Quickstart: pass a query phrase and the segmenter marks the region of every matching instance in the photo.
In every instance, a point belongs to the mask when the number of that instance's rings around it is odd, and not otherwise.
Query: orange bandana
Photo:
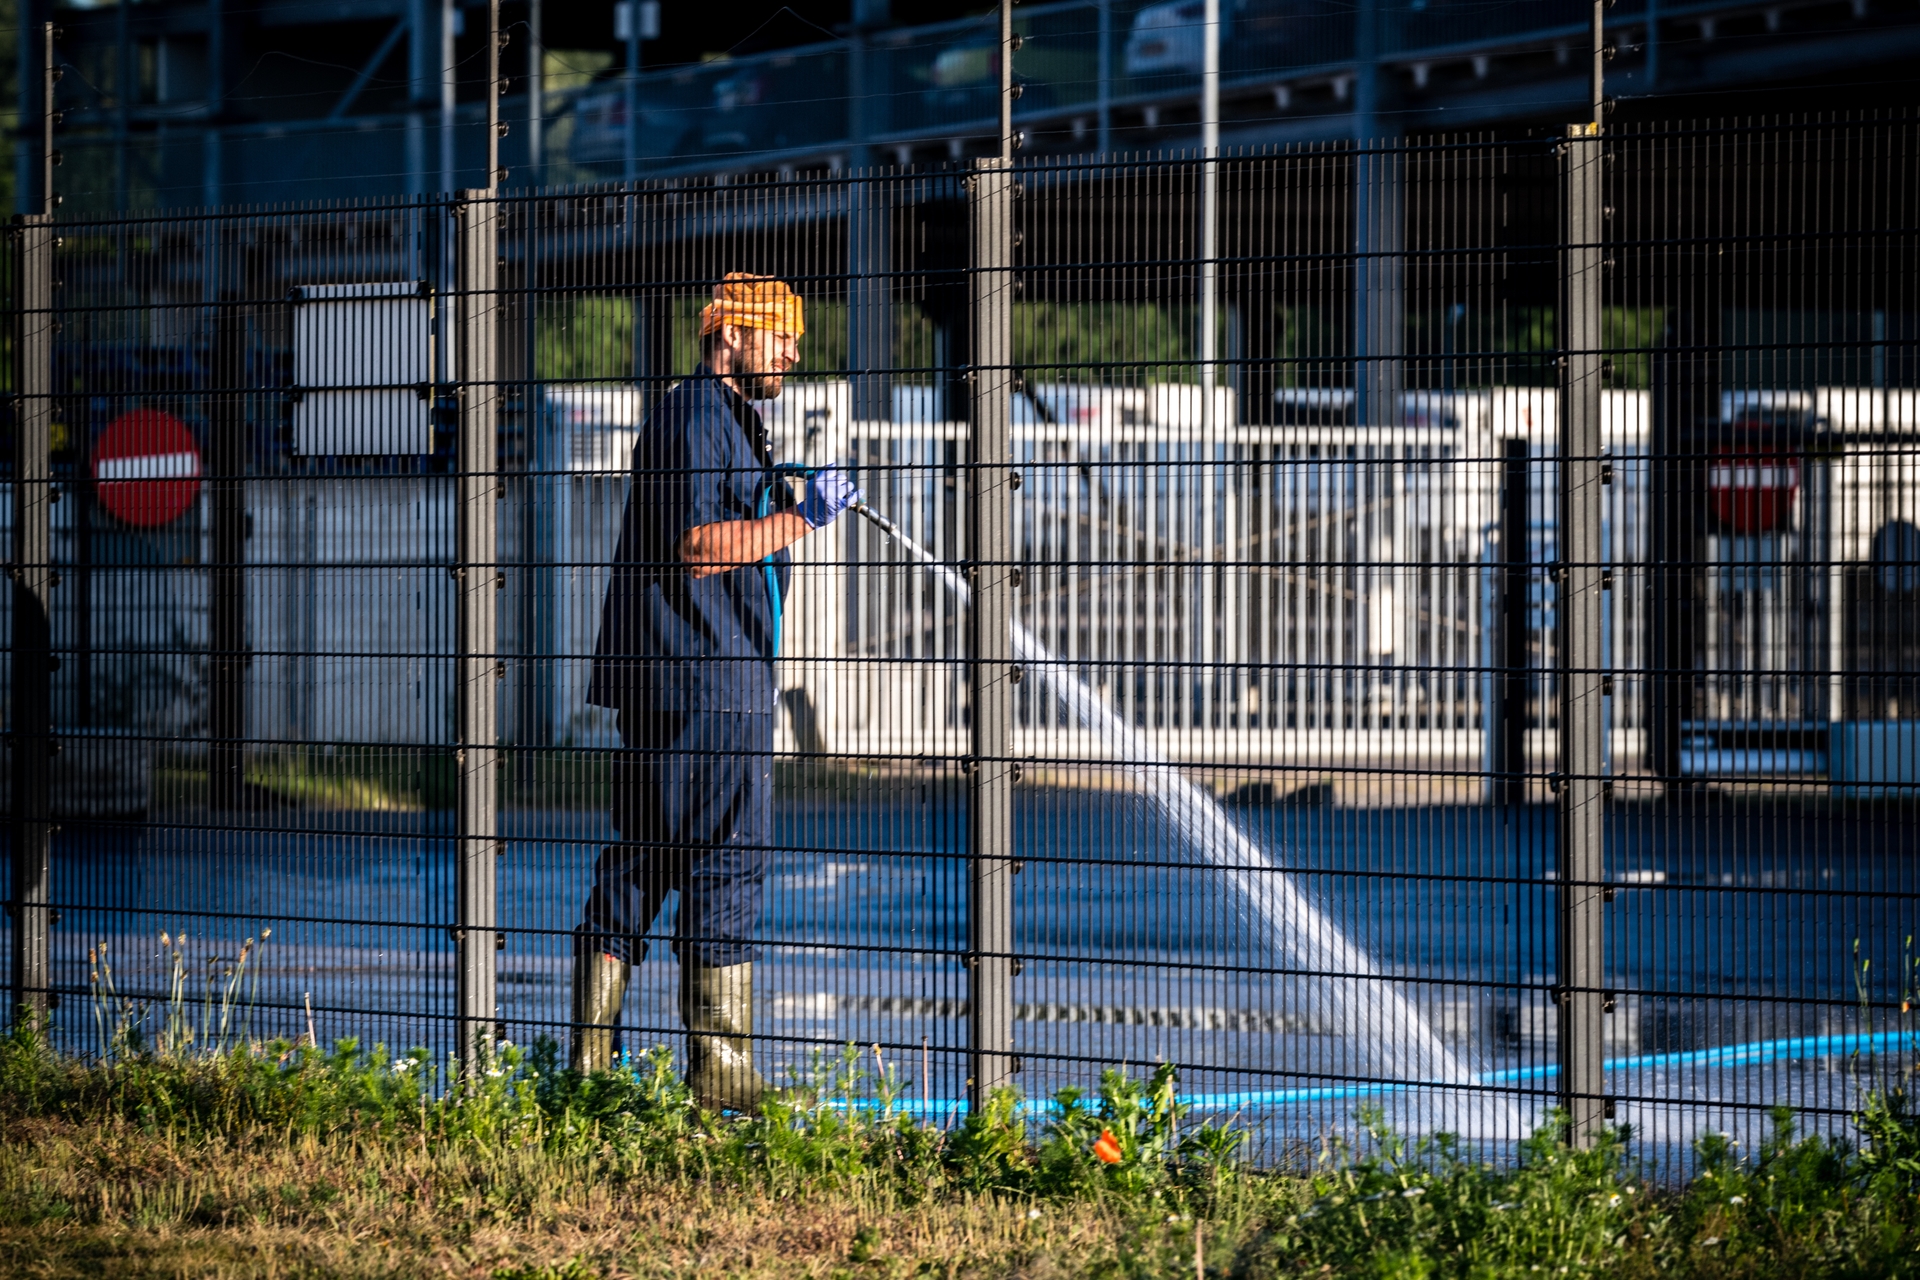
[[[770,276],[760,276],[742,272],[729,272],[714,289],[714,301],[704,307],[701,314],[701,335],[710,333],[726,324],[790,334],[797,338],[804,334],[802,300],[785,282]]]

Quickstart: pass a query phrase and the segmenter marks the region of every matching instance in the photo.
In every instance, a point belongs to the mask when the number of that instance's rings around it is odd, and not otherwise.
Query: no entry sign
[[[1758,451],[1717,454],[1709,469],[1709,483],[1714,511],[1718,519],[1736,534],[1750,535],[1771,532],[1790,520],[1800,477],[1797,459]]]
[[[136,526],[151,527],[167,524],[182,515],[192,505],[200,486],[201,458],[191,432],[179,419],[162,410],[143,408],[129,411],[113,421],[102,434],[95,449],[93,467],[96,494],[102,506],[120,520]]]

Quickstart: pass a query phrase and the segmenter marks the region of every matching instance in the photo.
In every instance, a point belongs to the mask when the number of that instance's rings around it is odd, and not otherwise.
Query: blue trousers
[[[617,723],[625,747],[614,764],[613,819],[622,840],[601,850],[579,932],[581,943],[634,963],[647,954],[643,939],[671,890],[680,893],[678,916],[672,931],[675,955],[711,966],[731,966],[756,958],[753,936],[760,916],[771,835],[773,715],[700,711],[620,710]]]

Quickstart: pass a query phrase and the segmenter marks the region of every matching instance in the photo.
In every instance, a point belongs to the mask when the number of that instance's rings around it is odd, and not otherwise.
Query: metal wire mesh
[[[1602,246],[1568,236],[1567,156],[1559,139],[1395,139],[1218,160],[1216,333],[1198,334],[1202,160],[1036,161],[1016,168],[1001,311],[982,310],[981,169],[642,183],[486,199],[420,200],[60,222],[56,243],[19,233],[8,283],[18,325],[55,324],[45,376],[12,369],[15,445],[52,405],[48,479],[10,483],[10,544],[23,483],[49,485],[52,822],[44,897],[34,900],[18,855],[30,808],[15,802],[13,902],[51,921],[49,962],[23,970],[26,934],[8,925],[16,990],[52,1005],[61,1044],[92,1053],[126,1006],[104,1000],[100,957],[136,1001],[161,1001],[184,933],[191,1002],[218,1001],[240,944],[256,948],[244,1034],[430,1045],[459,1039],[465,930],[493,935],[496,1033],[565,1041],[575,940],[623,765],[641,745],[586,701],[625,512],[653,486],[648,417],[699,362],[698,310],[727,271],[777,275],[806,302],[802,364],[760,406],[772,459],[846,469],[890,527],[846,515],[795,545],[785,594],[770,753],[706,720],[653,752],[695,768],[763,760],[773,791],[757,940],[755,1052],[774,1076],[852,1041],[899,1063],[936,1123],[960,1115],[981,1062],[977,1012],[987,969],[1003,970],[1011,1080],[1031,1096],[1090,1085],[1103,1068],[1178,1070],[1200,1110],[1259,1128],[1265,1152],[1345,1123],[1370,1103],[1404,1124],[1519,1137],[1563,1094],[1568,1000],[1603,1005],[1604,1113],[1682,1140],[1695,1129],[1745,1126],[1784,1101],[1813,1115],[1843,1115],[1898,1055],[1911,1051],[1919,392],[1915,391],[1914,126],[1905,120],[1618,131],[1604,141]],[[676,948],[696,937],[669,904],[645,931],[615,1036],[631,1052],[683,1042]],[[1012,624],[1002,747],[980,750],[969,593],[1003,569]],[[1012,785],[1006,947],[981,944],[980,770]],[[1562,457],[1574,359],[1604,357],[1596,454]],[[1601,351],[1568,343],[1568,253],[1595,247]],[[1562,480],[1590,464],[1599,493],[1597,561],[1568,554]],[[1571,576],[1591,569],[1601,601],[1591,667],[1571,663],[1562,611]],[[1593,783],[1604,811],[1597,876],[1569,873],[1568,796]],[[499,747],[493,835],[461,809],[471,753]],[[497,641],[464,648],[455,597],[492,576]],[[1567,680],[1593,676],[1604,704],[1569,770]],[[1004,386],[1008,457],[977,463],[982,385]],[[462,493],[490,493],[497,551],[459,553]],[[477,838],[498,841],[490,919],[458,890]],[[1569,912],[1605,933],[1600,972],[1571,974],[1562,943]],[[1002,553],[979,555],[978,490],[993,482],[1008,522]],[[39,740],[18,724],[23,586],[9,599],[15,757]],[[477,391],[494,392],[498,420],[485,458],[462,452]],[[476,204],[491,210],[494,285],[472,288]],[[492,325],[492,376],[476,379],[462,342]],[[460,729],[477,698],[497,709],[497,744]],[[983,316],[1005,323],[1010,360],[983,361]],[[51,255],[51,303],[28,296],[31,252]],[[490,689],[456,678],[458,662],[485,662]]]

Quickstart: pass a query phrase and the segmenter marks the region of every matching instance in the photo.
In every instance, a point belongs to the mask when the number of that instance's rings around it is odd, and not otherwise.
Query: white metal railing
[[[1474,766],[1484,755],[1503,439],[1533,438],[1530,561],[1553,560],[1552,393],[1542,390],[1480,391],[1408,428],[1226,426],[1203,439],[1167,388],[1054,393],[1051,423],[1031,406],[1016,416],[1016,549],[1026,574],[1017,617],[1054,655],[1171,758],[1212,763],[1359,763]],[[256,534],[249,543],[250,735],[265,740],[408,742],[445,740],[448,495],[439,479],[391,479],[376,522],[365,521],[365,481],[275,476],[248,482]],[[1920,521],[1920,486],[1867,451],[1810,465],[1794,525],[1763,545],[1705,547],[1724,566],[1699,578],[1703,715],[1726,721],[1783,722],[1890,713],[1843,705],[1838,673],[1850,663],[1843,561],[1866,590],[1887,529]],[[869,527],[851,520],[800,545],[780,679],[810,702],[817,744],[837,753],[958,755],[965,751],[964,619],[952,600]],[[514,667],[511,730],[579,743],[612,743],[611,718],[583,706],[590,658],[625,496],[638,400],[615,389],[548,415],[554,437],[545,473],[516,484],[502,524],[502,562],[533,558],[531,609],[504,609],[503,651],[558,656]],[[937,555],[958,561],[964,542],[964,426],[903,413],[895,422],[848,422],[846,386],[799,383],[769,414],[783,456],[854,465],[872,501]],[[178,654],[206,643],[205,585],[199,573],[116,563],[94,569],[92,642],[115,650],[165,649],[170,656],[120,652],[95,662],[96,681],[147,691],[125,724],[194,736],[200,707]],[[1644,394],[1609,393],[1606,555],[1617,571],[1605,609],[1615,767],[1634,764],[1645,722],[1646,481]],[[1016,707],[1021,752],[1097,761],[1104,749],[1027,684]],[[1538,572],[1527,617],[1538,691],[1532,758],[1550,760],[1553,646],[1552,587]],[[1840,432],[1913,416],[1911,396],[1833,388],[1812,393]],[[55,521],[56,555],[73,563],[73,530]],[[72,644],[76,618],[61,615],[55,636]],[[936,397],[906,395],[901,410],[936,406]]]

